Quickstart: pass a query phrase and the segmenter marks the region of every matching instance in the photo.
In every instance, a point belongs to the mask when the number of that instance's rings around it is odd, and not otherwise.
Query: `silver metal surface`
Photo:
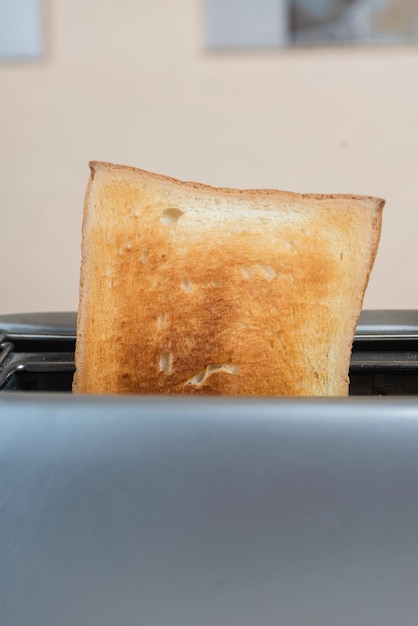
[[[418,339],[418,310],[364,310],[361,314],[357,328],[355,337],[357,341],[366,340],[372,340],[376,341],[384,339],[386,340],[401,339]]]
[[[3,363],[0,355],[0,390],[4,389],[12,378],[20,372],[30,373],[32,372],[38,374],[66,372],[72,373],[75,369],[74,360],[74,353],[62,352],[24,353],[12,353],[13,344],[9,344],[10,348]],[[9,358],[6,360],[7,355]]]
[[[49,338],[61,338],[66,337],[75,339],[76,331],[76,324],[77,316],[76,312],[41,312],[39,313],[20,313],[16,314],[0,315],[0,332],[4,332],[12,339],[24,337],[30,339],[42,338],[46,335]]]
[[[411,399],[376,398],[360,400],[215,400],[143,399],[19,393],[0,396],[0,622],[2,626],[237,626],[416,626],[418,611],[418,403]]]
[[[0,366],[2,366],[14,348],[13,344],[9,341],[7,336],[5,333],[1,333],[0,336]]]
[[[372,369],[397,371],[401,370],[406,371],[418,371],[418,351],[407,351],[409,350],[400,351],[386,350],[382,351],[353,352],[351,356],[351,371],[357,371],[365,368]]]

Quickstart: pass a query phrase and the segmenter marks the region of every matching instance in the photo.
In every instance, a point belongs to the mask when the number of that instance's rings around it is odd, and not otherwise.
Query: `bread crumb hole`
[[[161,215],[160,219],[162,223],[163,224],[167,226],[171,225],[177,222],[182,215],[184,214],[184,212],[176,208],[169,208],[164,211]]]
[[[162,330],[163,327],[165,323],[165,315],[166,314],[162,313],[158,316],[157,321],[157,326],[158,330]]]
[[[219,279],[215,279],[213,280],[212,281],[212,286],[219,288],[221,287],[221,281]]]
[[[193,283],[189,280],[188,279],[184,279],[181,283],[181,287],[186,293],[190,293],[192,292],[194,287]]]
[[[206,374],[205,370],[203,370],[196,375],[189,379],[186,384],[200,386],[203,382],[205,379],[205,374]]]
[[[172,373],[173,356],[171,352],[163,352],[160,357],[159,364],[160,371],[165,373],[166,374]]]
[[[269,281],[273,280],[276,276],[276,272],[275,271],[272,267],[268,266],[260,265],[260,270],[264,277]]]
[[[221,372],[233,375],[239,374],[239,366],[231,364],[209,364],[206,368],[186,381],[185,385],[201,386],[209,377],[218,372]]]
[[[254,271],[249,267],[242,267],[242,271],[244,275],[245,278],[248,279],[252,278],[254,275]]]

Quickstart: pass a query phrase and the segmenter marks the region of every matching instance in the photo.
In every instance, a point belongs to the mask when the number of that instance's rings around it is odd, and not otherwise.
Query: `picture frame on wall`
[[[205,0],[205,25],[207,46],[212,49],[279,48],[297,46],[320,46],[368,44],[418,44],[418,0]]]
[[[290,9],[290,19],[291,39],[294,44],[372,43],[418,43],[418,0],[290,0],[288,4]]]

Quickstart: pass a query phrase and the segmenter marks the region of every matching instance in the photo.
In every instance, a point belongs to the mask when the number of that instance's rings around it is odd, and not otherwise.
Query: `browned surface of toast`
[[[93,162],[85,200],[74,392],[117,393],[284,396],[346,395],[352,342],[380,234],[383,200],[365,196],[333,195],[305,195],[269,190],[231,190],[183,182],[129,167]]]

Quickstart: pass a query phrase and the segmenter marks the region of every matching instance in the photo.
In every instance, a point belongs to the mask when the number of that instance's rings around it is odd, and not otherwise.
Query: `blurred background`
[[[0,196],[2,279],[0,313],[72,310],[77,308],[83,197],[89,175],[88,160],[102,160],[131,165],[187,180],[195,180],[218,186],[277,188],[302,192],[370,194],[387,199],[381,243],[363,308],[418,308],[418,6],[415,0],[161,0],[0,0]]]

